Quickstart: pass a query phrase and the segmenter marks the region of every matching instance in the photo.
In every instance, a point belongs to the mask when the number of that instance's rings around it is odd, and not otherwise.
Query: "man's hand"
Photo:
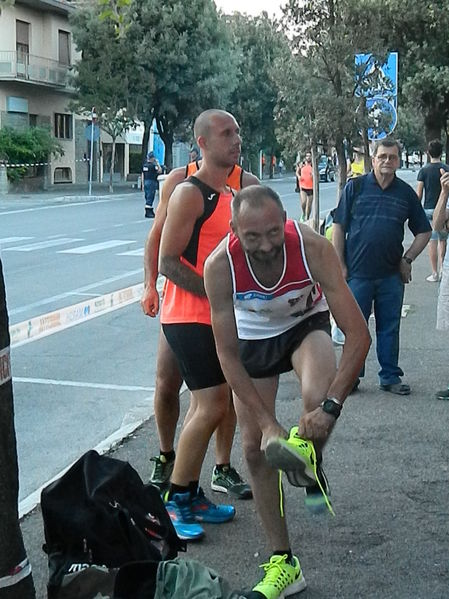
[[[155,318],[159,311],[159,293],[155,287],[149,287],[145,286],[142,297],[140,303],[143,311],[145,315]]]
[[[449,194],[449,172],[445,171],[444,169],[440,169],[440,175],[441,173],[440,182],[441,188],[445,193]]]
[[[299,436],[312,441],[325,441],[332,431],[336,421],[335,417],[323,411],[321,407],[317,407],[315,410],[300,417],[298,432]]]
[[[262,432],[262,436],[260,448],[263,452],[266,448],[268,441],[273,438],[280,438],[278,437],[288,438],[288,434],[282,426],[275,420],[273,420],[273,423],[263,428]]]
[[[401,259],[400,265],[400,269],[399,267],[402,282],[406,284],[411,282],[412,280],[412,276],[411,274],[412,268],[411,264],[408,264],[405,260]]]

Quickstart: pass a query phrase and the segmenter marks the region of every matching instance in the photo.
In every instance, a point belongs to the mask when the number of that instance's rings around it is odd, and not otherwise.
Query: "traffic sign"
[[[92,140],[92,124],[90,124],[85,127],[85,138],[90,141]],[[98,125],[94,125],[93,128],[93,141],[97,141],[100,137],[100,128]]]
[[[372,98],[368,98],[366,102],[367,111],[373,126],[367,129],[368,138],[373,141],[377,141],[385,138],[392,133],[397,124],[397,112],[395,106],[384,97],[379,96]]]

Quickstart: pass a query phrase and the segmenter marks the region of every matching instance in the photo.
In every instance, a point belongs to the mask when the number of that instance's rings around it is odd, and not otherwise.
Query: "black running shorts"
[[[239,340],[239,351],[242,362],[251,378],[265,378],[275,376],[292,370],[291,357],[294,352],[301,344],[309,333],[316,330],[321,330],[331,336],[331,329],[328,310],[314,314],[291,329],[275,337],[258,340]]]
[[[226,382],[217,354],[211,325],[195,323],[183,323],[181,324],[162,324],[164,334],[177,359],[181,374],[188,388],[192,391],[220,385]]]

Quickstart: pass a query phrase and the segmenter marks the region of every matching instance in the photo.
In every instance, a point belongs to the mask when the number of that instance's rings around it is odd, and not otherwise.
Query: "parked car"
[[[318,165],[319,177],[320,181],[328,182],[329,181],[335,181],[335,167],[331,159],[328,156],[324,155],[319,158]]]

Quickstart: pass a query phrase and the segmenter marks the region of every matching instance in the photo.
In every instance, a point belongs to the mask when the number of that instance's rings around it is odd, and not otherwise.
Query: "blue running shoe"
[[[189,492],[184,493],[174,494],[171,499],[165,502],[165,506],[177,534],[180,539],[187,541],[192,541],[201,539],[204,535],[204,530],[200,525],[196,523],[195,519],[192,513],[192,507]]]
[[[235,508],[230,505],[215,505],[206,497],[201,487],[199,487],[197,494],[191,501],[191,510],[195,521],[209,523],[218,523],[216,524],[227,522],[233,519],[235,514]]]

